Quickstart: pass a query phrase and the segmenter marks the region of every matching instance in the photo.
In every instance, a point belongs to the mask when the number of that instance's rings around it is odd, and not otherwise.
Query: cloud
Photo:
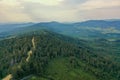
[[[24,0],[26,1],[34,3],[39,3],[43,5],[52,6],[58,5],[64,0]]]
[[[59,21],[65,21],[70,20],[74,18],[75,11],[72,9],[64,8],[64,6],[49,6],[49,7],[45,5],[41,5],[38,3],[24,3],[21,5],[24,5],[25,9],[24,7],[24,12],[28,14],[30,17],[31,15],[31,18],[35,21],[56,21],[54,20]]]
[[[79,5],[80,9],[87,10],[95,9],[104,8],[115,7],[120,6],[120,0],[90,0],[86,2],[81,5]]]
[[[65,21],[69,22],[74,21],[78,21],[90,19],[97,19],[114,18],[120,18],[120,0],[0,0],[0,22],[28,22],[33,21],[37,22],[42,21],[61,21],[61,22]]]
[[[119,16],[120,12],[120,9],[119,11],[120,7],[115,7],[111,8],[106,8],[102,9],[104,8],[99,9],[95,9],[94,11],[94,9],[82,11],[83,10],[79,10],[76,15],[79,17],[76,19],[80,18],[78,19],[86,20],[90,20],[91,19],[95,20],[98,19],[96,20],[105,19],[120,19],[120,14]]]
[[[21,4],[15,0],[1,0],[0,3],[0,15],[1,19],[0,17],[0,22],[23,22],[32,21],[28,15],[23,12],[23,8],[25,7],[21,6]]]
[[[0,4],[3,5],[1,4],[5,5],[14,6],[18,6],[19,4],[20,3],[15,0],[0,0]]]

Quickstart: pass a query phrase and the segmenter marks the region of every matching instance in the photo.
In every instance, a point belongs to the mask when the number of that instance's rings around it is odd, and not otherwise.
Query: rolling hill
[[[116,62],[115,62],[108,57],[106,58],[105,56],[98,54],[90,48],[84,40],[74,39],[70,37],[64,36],[60,34],[54,32],[43,30],[39,30],[41,31],[37,31],[27,32],[21,35],[17,35],[16,37],[8,39],[1,40],[0,43],[0,79],[4,79],[8,78],[14,80],[119,80],[120,78],[120,64]]]

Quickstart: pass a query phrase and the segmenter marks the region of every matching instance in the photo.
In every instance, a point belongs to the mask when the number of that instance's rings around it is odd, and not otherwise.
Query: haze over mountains
[[[47,29],[57,32],[61,34],[64,34],[70,36],[79,38],[83,38],[87,39],[90,35],[92,37],[90,38],[97,39],[98,37],[101,38],[114,39],[118,38],[119,40],[120,26],[120,20],[111,20],[113,21],[109,20],[90,20],[88,21],[83,22],[71,23],[61,23],[53,21],[54,22],[48,22],[34,23],[16,24],[12,24],[8,25],[10,24],[1,25],[0,30],[1,33],[0,34],[1,38],[3,34],[4,35],[6,36],[13,35],[15,34],[13,33],[17,34],[15,33],[20,33],[26,31],[24,32],[28,31],[33,30],[43,29]]]
[[[28,26],[32,25],[34,23],[0,23],[0,33],[3,32],[5,32],[13,30],[17,28]]]

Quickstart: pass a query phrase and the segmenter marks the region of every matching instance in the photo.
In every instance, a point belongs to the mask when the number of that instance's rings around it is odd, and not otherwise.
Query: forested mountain
[[[58,34],[54,32],[44,30],[38,31],[29,32],[22,34],[13,38],[1,40],[0,43],[0,79],[6,80],[4,79],[8,78],[14,80],[120,80],[120,64],[116,62],[115,62],[108,57],[98,54],[97,55],[98,51],[97,52],[88,46],[86,41],[72,38]]]

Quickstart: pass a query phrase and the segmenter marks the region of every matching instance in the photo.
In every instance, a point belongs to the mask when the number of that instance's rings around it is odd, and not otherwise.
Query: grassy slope
[[[48,78],[48,79],[47,78],[43,78],[35,76],[33,76],[28,80],[49,80],[49,79],[54,80],[98,80],[95,76],[89,73],[87,73],[80,68],[81,67],[74,68],[70,65],[69,60],[68,58],[57,58],[49,62],[49,64],[47,68],[46,67],[46,72],[45,73]],[[78,63],[81,65],[86,65],[80,62]]]
[[[68,58],[60,58],[58,59],[54,59],[51,63],[50,61],[49,65],[47,69],[47,72],[50,77],[53,77],[53,79],[58,80],[83,80],[81,79],[86,80],[96,80],[94,76],[88,73],[86,73],[79,68],[72,68],[72,67],[69,63],[69,62]]]

